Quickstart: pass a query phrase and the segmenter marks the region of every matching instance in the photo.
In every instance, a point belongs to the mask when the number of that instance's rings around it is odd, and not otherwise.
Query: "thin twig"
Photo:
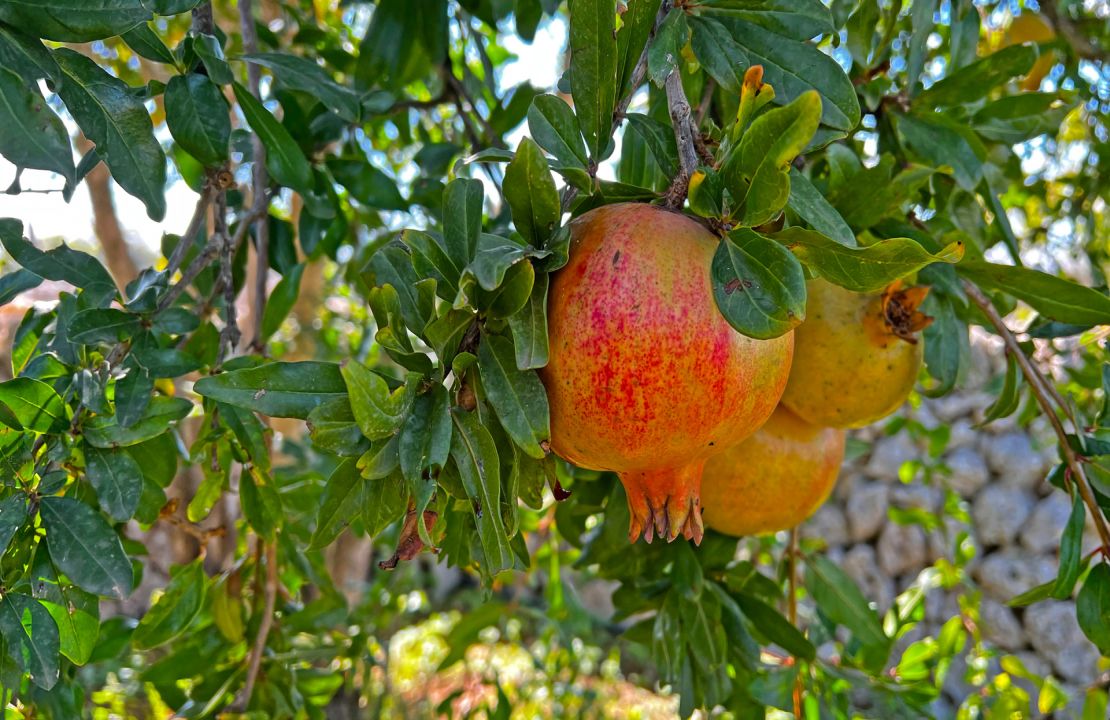
[[[797,564],[799,532],[797,526],[790,529],[788,546],[787,550],[788,596],[787,606],[789,622],[797,627]],[[803,680],[801,666],[797,663],[795,683],[793,690],[793,701],[795,717],[801,719]]]
[[[267,296],[267,284],[269,264],[269,224],[264,217],[260,217],[256,226],[256,266],[252,316],[253,327],[251,345],[252,351],[261,352],[263,343],[262,332],[262,322]],[[268,201],[267,188],[269,180],[265,163],[266,149],[257,133],[252,136],[252,213]],[[248,53],[258,53],[258,42],[253,13],[252,0],[239,0],[240,27],[244,50]],[[261,69],[256,63],[248,63],[248,83],[251,94],[261,101],[260,89]]]
[[[708,78],[706,82],[704,90],[696,112],[695,126],[700,127],[705,117],[710,106],[716,87],[716,81],[712,78]]]
[[[1038,403],[1047,417],[1057,437],[1066,466],[1095,523],[1102,545],[1103,556],[1110,557],[1110,529],[1094,495],[1082,463],[1072,448],[1066,431],[1053,404],[1053,395],[1061,405],[1060,411],[1067,413],[1068,409],[1050,382],[1022,350],[1016,338],[988,297],[974,284],[964,280],[963,286],[966,293],[992,324],[1007,348],[1017,361]],[[1082,429],[1072,420],[1077,437]]]
[[[180,238],[167,263],[166,276],[171,279],[181,265],[188,250],[192,245],[196,235],[201,228],[202,224],[207,225],[206,221],[208,208],[216,191],[215,186],[206,178],[192,217],[184,233]]]
[[[266,542],[265,547],[266,579],[264,590],[264,603],[257,636],[251,650],[245,682],[240,692],[231,707],[240,712],[245,711],[250,701],[257,678],[269,633],[272,627],[278,585],[276,547],[275,542]],[[256,572],[260,572],[260,568],[256,567]]]
[[[677,145],[680,164],[679,172],[667,192],[665,204],[672,209],[680,209],[685,201],[690,179],[698,165],[698,157],[694,138],[695,132],[691,116],[691,108],[682,85],[680,70],[676,67],[666,79],[665,86],[669,111]]]
[[[241,335],[237,320],[237,315],[235,303],[236,297],[233,275],[233,260],[238,246],[233,238],[229,235],[226,223],[226,195],[221,194],[217,199],[217,216],[215,235],[219,252],[219,269],[217,285],[223,289],[225,306],[225,324],[221,332],[216,367],[220,366],[226,358],[232,354],[238,345]]]

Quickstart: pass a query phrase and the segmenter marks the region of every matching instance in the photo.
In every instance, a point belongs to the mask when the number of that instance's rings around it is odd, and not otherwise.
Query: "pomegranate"
[[[550,362],[540,373],[549,395],[553,449],[565,459],[584,468],[616,471],[626,491],[631,515],[630,539],[660,537],[672,541],[680,534],[699,543],[704,532],[698,498],[705,458],[743,440],[765,422],[776,406],[788,376],[793,349],[792,334],[766,341],[747,338],[730,327],[716,306],[711,290],[710,267],[718,239],[697,222],[679,213],[643,204],[617,204],[595,209],[572,221],[569,262],[553,276],[549,297]]]
[[[795,527],[810,516],[826,500],[835,484],[844,453],[846,433],[842,430],[811,425],[781,405],[768,421],[748,439],[708,459],[705,467],[702,491],[705,524],[716,531],[735,536],[770,533]]]
[[[882,293],[864,294],[852,292],[821,279],[814,279],[807,284],[807,318],[796,330],[796,354],[782,402],[794,413],[814,424],[835,427],[860,427],[886,417],[900,407],[914,386],[923,358],[923,347],[914,334],[932,321],[917,310],[927,293],[927,287],[902,288],[900,281],[893,284]]]

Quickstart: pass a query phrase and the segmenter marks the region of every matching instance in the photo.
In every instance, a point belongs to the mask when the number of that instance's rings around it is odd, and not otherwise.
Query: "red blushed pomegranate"
[[[703,533],[699,494],[703,466],[707,457],[737,444],[760,427],[774,411],[789,375],[793,350],[792,334],[768,341],[743,336],[728,325],[713,301],[710,276],[711,259],[719,241],[704,227],[682,214],[643,204],[619,204],[597,208],[572,221],[569,263],[553,276],[549,297],[550,362],[540,373],[549,395],[553,450],[569,461],[584,468],[615,471],[626,489],[631,517],[629,540],[685,537],[700,543]]]

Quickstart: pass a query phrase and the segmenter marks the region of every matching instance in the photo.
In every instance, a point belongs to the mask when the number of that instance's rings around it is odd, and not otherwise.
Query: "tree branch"
[[[257,636],[251,650],[245,681],[231,708],[240,712],[245,711],[251,699],[269,634],[272,627],[278,584],[277,569],[276,544],[268,541],[264,547],[266,567],[266,580],[264,590],[264,603]],[[261,568],[256,568],[256,572],[260,572]]]
[[[680,70],[676,67],[666,80],[665,87],[670,115],[678,150],[680,165],[679,171],[666,195],[665,204],[672,209],[680,209],[685,201],[690,179],[698,164],[698,156],[695,143],[695,130],[691,116],[691,108],[682,85]]]
[[[1104,556],[1110,557],[1110,529],[1093,493],[1082,463],[1072,448],[1066,431],[1053,404],[1053,397],[1061,405],[1060,410],[1066,414],[1067,407],[1051,383],[1022,350],[1016,338],[990,300],[977,286],[965,280],[962,285],[968,296],[987,318],[1003,340],[1007,349],[1017,361],[1037,401],[1057,436],[1066,467],[1094,521],[1101,541]],[[1081,433],[1081,428],[1077,425],[1073,428],[1077,436]]]
[[[256,261],[252,310],[252,351],[261,352],[263,348],[262,322],[267,296],[267,284],[269,264],[269,224],[263,216],[258,218],[256,229]],[[256,132],[252,139],[252,215],[260,208],[267,207],[268,199],[267,188],[269,180],[265,163],[266,150]],[[258,43],[253,12],[252,0],[238,0],[241,33],[244,50],[248,53],[258,53]],[[249,90],[255,98],[261,100],[260,91],[261,69],[256,63],[247,63]],[[235,334],[239,333],[236,326]]]
[[[1074,51],[1076,55],[1083,59],[1106,62],[1106,52],[1092,43],[1089,39],[1067,14],[1066,10],[1061,12],[1057,5],[1057,0],[1049,0],[1039,3],[1041,9],[1059,33],[1063,36]]]

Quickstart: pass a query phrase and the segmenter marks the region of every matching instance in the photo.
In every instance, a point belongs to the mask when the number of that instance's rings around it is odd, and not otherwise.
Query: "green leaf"
[[[535,247],[541,247],[558,227],[561,214],[560,199],[545,158],[539,146],[526,136],[519,145],[513,160],[508,165],[505,172],[504,189],[515,227],[521,235]]]
[[[379,169],[367,163],[365,159],[345,158],[329,158],[328,167],[337,181],[349,190],[351,197],[364,206],[386,210],[406,210],[408,205],[398,189],[398,181]]]
[[[1082,538],[1086,517],[1086,509],[1079,492],[1075,492],[1070,515],[1061,537],[1059,555],[1059,571],[1051,595],[1058,600],[1065,600],[1071,597],[1075,584],[1079,577],[1083,560],[1082,555]]]
[[[201,558],[178,569],[163,592],[140,620],[132,636],[132,645],[139,650],[148,650],[165,644],[184,634],[203,609],[208,583]]]
[[[206,397],[274,417],[289,417],[305,419],[314,408],[333,398],[346,396],[348,391],[337,363],[305,361],[301,362],[278,362],[228,372],[198,380],[193,387],[196,392]]]
[[[798,97],[808,90],[816,90],[821,96],[821,123],[837,131],[846,132],[854,128],[859,121],[860,113],[855,87],[838,63],[810,42],[797,40],[777,34],[739,17],[718,16],[722,24],[731,31],[731,35],[746,53],[750,65],[761,64],[764,69],[764,82],[772,85],[776,94],[774,102],[781,104]]]
[[[18,74],[29,84],[36,85],[39,79],[47,79],[56,83],[60,81],[61,71],[50,52],[39,39],[0,23],[0,66]]]
[[[245,88],[237,82],[233,82],[234,94],[252,130],[258,135],[266,149],[266,165],[267,169],[276,182],[304,194],[310,193],[313,185],[311,166],[286,128]]]
[[[364,491],[365,480],[359,471],[356,458],[349,458],[338,465],[327,481],[316,515],[316,524],[309,543],[309,549],[317,549],[330,545],[360,511],[360,500]]]
[[[450,401],[447,390],[441,383],[434,383],[428,391],[416,397],[400,431],[398,449],[400,466],[404,477],[411,488],[417,489],[424,483],[434,489],[434,480],[449,458],[452,432],[452,423],[449,410]],[[430,471],[430,475],[425,475],[425,471]],[[424,509],[418,506],[417,511]]]
[[[405,325],[416,331],[422,330],[425,322],[421,312],[416,285],[418,279],[407,248],[399,243],[392,243],[375,252],[371,257],[368,266],[369,276],[366,281],[368,286],[383,289],[378,298],[385,305],[387,314],[393,313],[392,306],[396,305],[396,311],[403,316]],[[397,342],[404,343],[407,351],[407,339],[402,327],[393,327]],[[379,329],[388,323],[379,321]],[[375,306],[376,302],[372,299],[371,306]],[[380,313],[381,309],[375,309],[375,313]],[[386,285],[391,289],[385,290]]]
[[[691,43],[695,55],[700,63],[709,74],[726,92],[738,96],[741,92],[744,74],[749,64],[746,54],[724,25],[710,17],[691,16],[688,21],[692,32]]]
[[[63,243],[44,253],[23,237],[23,224],[18,220],[3,217],[0,221],[0,242],[16,262],[28,271],[47,280],[64,281],[80,288],[114,288],[115,284],[105,268],[94,258],[87,254],[70,248]]]
[[[226,100],[217,86],[205,75],[191,73],[184,76],[175,76],[168,82],[164,96],[166,123],[175,141],[188,153],[207,166],[215,167],[227,160],[231,128]]]
[[[19,493],[0,501],[0,557],[6,551],[13,536],[28,520],[28,503],[27,498],[23,493]]]
[[[256,53],[241,55],[242,59],[270,69],[281,83],[293,89],[305,92],[317,99],[348,122],[356,122],[360,119],[361,107],[360,99],[354,91],[338,84],[326,73],[324,69],[311,60],[286,53]]]
[[[24,267],[0,276],[0,306],[6,305],[24,292],[40,285],[44,280]]]
[[[805,42],[820,35],[831,34],[834,30],[833,19],[828,8],[818,0],[720,0],[705,0],[698,5],[704,14],[714,16],[739,17],[780,35]]]
[[[269,294],[264,310],[261,328],[261,340],[267,340],[279,329],[299,297],[300,286],[305,267],[305,263],[299,263],[283,275],[281,279]]]
[[[1103,655],[1110,655],[1110,567],[1104,562],[1100,562],[1091,569],[1076,599],[1076,609],[1078,624],[1086,636],[1093,642]]]
[[[816,658],[816,649],[803,634],[774,608],[753,595],[742,593],[734,596],[737,605],[760,634],[798,658],[811,661]]]
[[[1044,134],[1056,135],[1073,105],[1063,101],[1056,93],[1022,93],[1001,98],[986,105],[972,116],[971,121],[977,133],[987,139],[1012,145],[1030,140]]]
[[[489,432],[480,422],[475,414],[453,410],[452,417],[455,428],[451,443],[451,456],[459,472],[460,479],[471,501],[470,505],[478,529],[479,539],[487,565],[485,569],[490,576],[513,566],[513,555],[507,539],[500,511],[500,477],[499,462],[495,444]]]
[[[1012,45],[1001,49],[947,75],[919,94],[914,101],[914,106],[932,111],[936,108],[950,106],[965,106],[985,97],[996,87],[1029,71],[1038,57],[1037,49],[1029,45]]]
[[[474,179],[458,178],[447,184],[444,192],[442,217],[443,221],[443,232],[447,253],[458,268],[465,268],[471,261],[476,253],[482,226],[484,191],[482,183]]]
[[[938,0],[919,0],[911,5],[910,15],[913,31],[908,43],[909,49],[906,62],[907,73],[906,86],[912,97],[917,91],[919,87],[919,80],[923,71],[928,53],[928,39],[934,28],[934,14],[938,4]]]
[[[1098,291],[1034,269],[995,264],[979,260],[968,260],[956,266],[958,272],[985,289],[1004,292],[1026,303],[1043,316],[1060,322],[1084,325],[1098,325],[1110,323],[1110,297]]]
[[[926,115],[897,115],[896,126],[908,145],[927,162],[936,167],[948,166],[952,168],[953,175],[960,186],[972,193],[982,178],[983,164],[987,154],[983,144],[970,129],[940,114],[931,112]]]
[[[3,0],[0,4],[0,20],[31,34],[54,41],[80,43],[103,39],[122,34],[136,25],[151,19],[152,14],[143,0],[100,0],[96,2],[85,0]]]
[[[264,538],[273,539],[278,528],[282,525],[284,517],[281,500],[273,481],[267,474],[262,473],[255,467],[251,467],[249,472],[241,473],[239,489],[242,508],[244,517],[257,534]]]
[[[68,48],[57,48],[53,53],[64,78],[55,89],[84,133],[95,145],[99,156],[108,166],[114,179],[123,189],[143,202],[151,219],[161,221],[165,215],[166,160],[161,147],[154,135],[152,121],[142,101],[126,83],[110,75],[89,58]]]
[[[791,166],[789,173],[790,186],[789,207],[795,212],[816,231],[848,247],[854,247],[858,245],[855,234],[839,213],[812,184],[807,177]]]
[[[0,384],[0,402],[7,407],[22,426],[16,430],[24,429],[41,433],[60,433],[69,429],[69,409],[65,402],[54,390],[52,386],[42,381],[27,377],[17,377]],[[0,422],[5,422],[1,415]]]
[[[67,329],[69,341],[87,345],[116,342],[134,336],[142,329],[142,319],[137,315],[114,308],[91,308],[75,313]]]
[[[609,143],[616,100],[617,71],[616,12],[612,0],[569,0],[570,20],[569,40],[570,56],[570,83],[577,115],[591,160],[596,163],[603,158]]]
[[[458,284],[461,273],[461,267],[456,265],[454,260],[447,252],[446,242],[441,235],[410,229],[402,231],[401,239],[411,252],[412,264],[418,275],[424,278],[433,278],[436,282],[437,294],[446,300],[453,300],[458,292]]]
[[[495,335],[485,335],[478,348],[479,366],[483,387],[492,406],[506,432],[520,448],[533,458],[542,459],[546,454],[542,446],[549,441],[551,435],[547,394],[538,376],[533,370],[518,370],[513,345],[507,338]]]
[[[528,112],[528,126],[530,135],[539,146],[550,153],[562,164],[586,169],[588,159],[577,118],[568,104],[560,97],[548,94],[541,94],[534,98]]]
[[[636,89],[631,87],[634,70],[649,40],[662,0],[629,0],[621,17],[621,25],[617,32],[617,98],[623,98]]]
[[[58,569],[80,587],[95,594],[124,598],[131,593],[133,579],[131,562],[124,552],[119,537],[98,513],[80,501],[65,497],[46,497],[41,500],[40,511],[50,555]]]
[[[791,228],[772,235],[796,255],[804,263],[827,280],[855,292],[877,292],[893,282],[934,262],[955,263],[963,256],[963,243],[953,242],[936,254],[931,254],[915,241],[908,238],[888,238],[864,247],[850,248],[817,233],[799,228]]]
[[[341,371],[356,421],[365,437],[372,440],[388,437],[398,430],[404,418],[406,397],[405,388],[401,387],[391,392],[385,379],[356,360],[351,360],[341,365]]]
[[[38,90],[12,71],[0,67],[0,153],[17,167],[40,169],[60,174],[71,185],[75,180],[75,173],[68,134],[61,120],[49,106]]]
[[[84,450],[87,476],[96,491],[101,509],[116,521],[123,522],[133,517],[138,507],[142,490],[143,478],[138,463],[124,451],[115,449],[109,450],[86,446]]]
[[[658,87],[662,88],[667,77],[679,67],[682,50],[689,36],[689,27],[685,12],[680,9],[672,9],[661,24],[649,49],[648,60],[648,75]]]
[[[9,655],[37,686],[45,690],[52,689],[59,679],[59,663],[60,641],[58,627],[54,619],[43,605],[33,598],[24,594],[10,592],[0,596],[0,634],[7,646]]]
[[[665,176],[672,177],[678,170],[678,153],[673,131],[669,126],[649,116],[636,113],[626,114],[627,132],[639,136],[646,145],[653,160]]]
[[[137,444],[151,439],[163,433],[172,423],[182,419],[192,410],[194,404],[185,398],[152,397],[141,418],[129,427],[122,426],[117,416],[96,416],[86,421],[81,429],[81,433],[87,442],[95,447],[104,448],[124,447]]]
[[[518,311],[508,317],[508,323],[512,332],[515,353],[516,367],[521,370],[537,369],[547,365],[549,353],[547,319],[547,299],[549,283],[549,274],[540,273],[536,276],[528,302]]]
[[[1011,353],[1006,353],[1007,367],[1002,388],[994,403],[989,406],[985,412],[983,421],[980,425],[985,425],[996,420],[1007,417],[1015,412],[1018,408],[1021,396],[1019,384],[1019,371],[1017,361]]]
[[[804,270],[793,254],[779,243],[749,229],[742,228],[734,231],[719,244],[711,265],[711,277],[714,299],[728,323],[739,332],[750,337],[767,339],[781,336],[803,322],[806,310],[806,291]]]
[[[143,58],[167,65],[177,66],[177,59],[151,27],[149,23],[144,22],[136,25],[121,35],[121,39],[134,51]]]
[[[192,48],[201,61],[210,79],[218,85],[229,85],[234,81],[234,77],[225,57],[222,44],[219,38],[209,34],[199,33],[193,33],[193,39]]]
[[[806,560],[805,584],[821,612],[835,622],[847,628],[864,646],[883,647],[888,646],[890,641],[885,634],[878,614],[868,606],[868,602],[852,579],[839,567],[823,556],[813,555]]]
[[[391,475],[400,465],[399,451],[400,441],[399,435],[394,435],[387,439],[378,441],[371,444],[370,448],[357,459],[357,467],[363,477],[369,480],[379,480]]]
[[[141,367],[132,365],[125,376],[117,380],[115,384],[115,409],[117,422],[121,428],[131,428],[140,420],[145,413],[149,405],[154,387],[154,381],[149,372]]]
[[[59,577],[47,552],[37,552],[30,577],[32,594],[52,616],[59,630],[60,644],[60,653],[77,665],[83,665],[88,662],[95,648],[100,628],[99,597],[80,589]]]
[[[789,197],[790,182],[788,172],[789,164],[807,145],[816,131],[819,123],[821,103],[819,95],[812,91],[804,94],[788,105],[763,113],[749,126],[737,148],[735,158],[725,164],[726,186],[734,197],[744,201],[743,224],[750,226],[759,225],[773,218],[786,203]],[[742,178],[749,182],[745,190]]]
[[[966,360],[970,355],[970,345],[967,325],[957,316],[952,300],[931,292],[923,307],[924,312],[933,318],[933,323],[924,329],[924,360],[928,373],[938,381],[938,385],[929,389],[926,394],[933,397],[945,394],[953,388],[960,379],[965,370]]]
[[[321,404],[311,411],[306,419],[312,442],[319,448],[342,457],[357,457],[368,449],[371,443],[362,435],[355,418],[348,397],[336,397]]]

